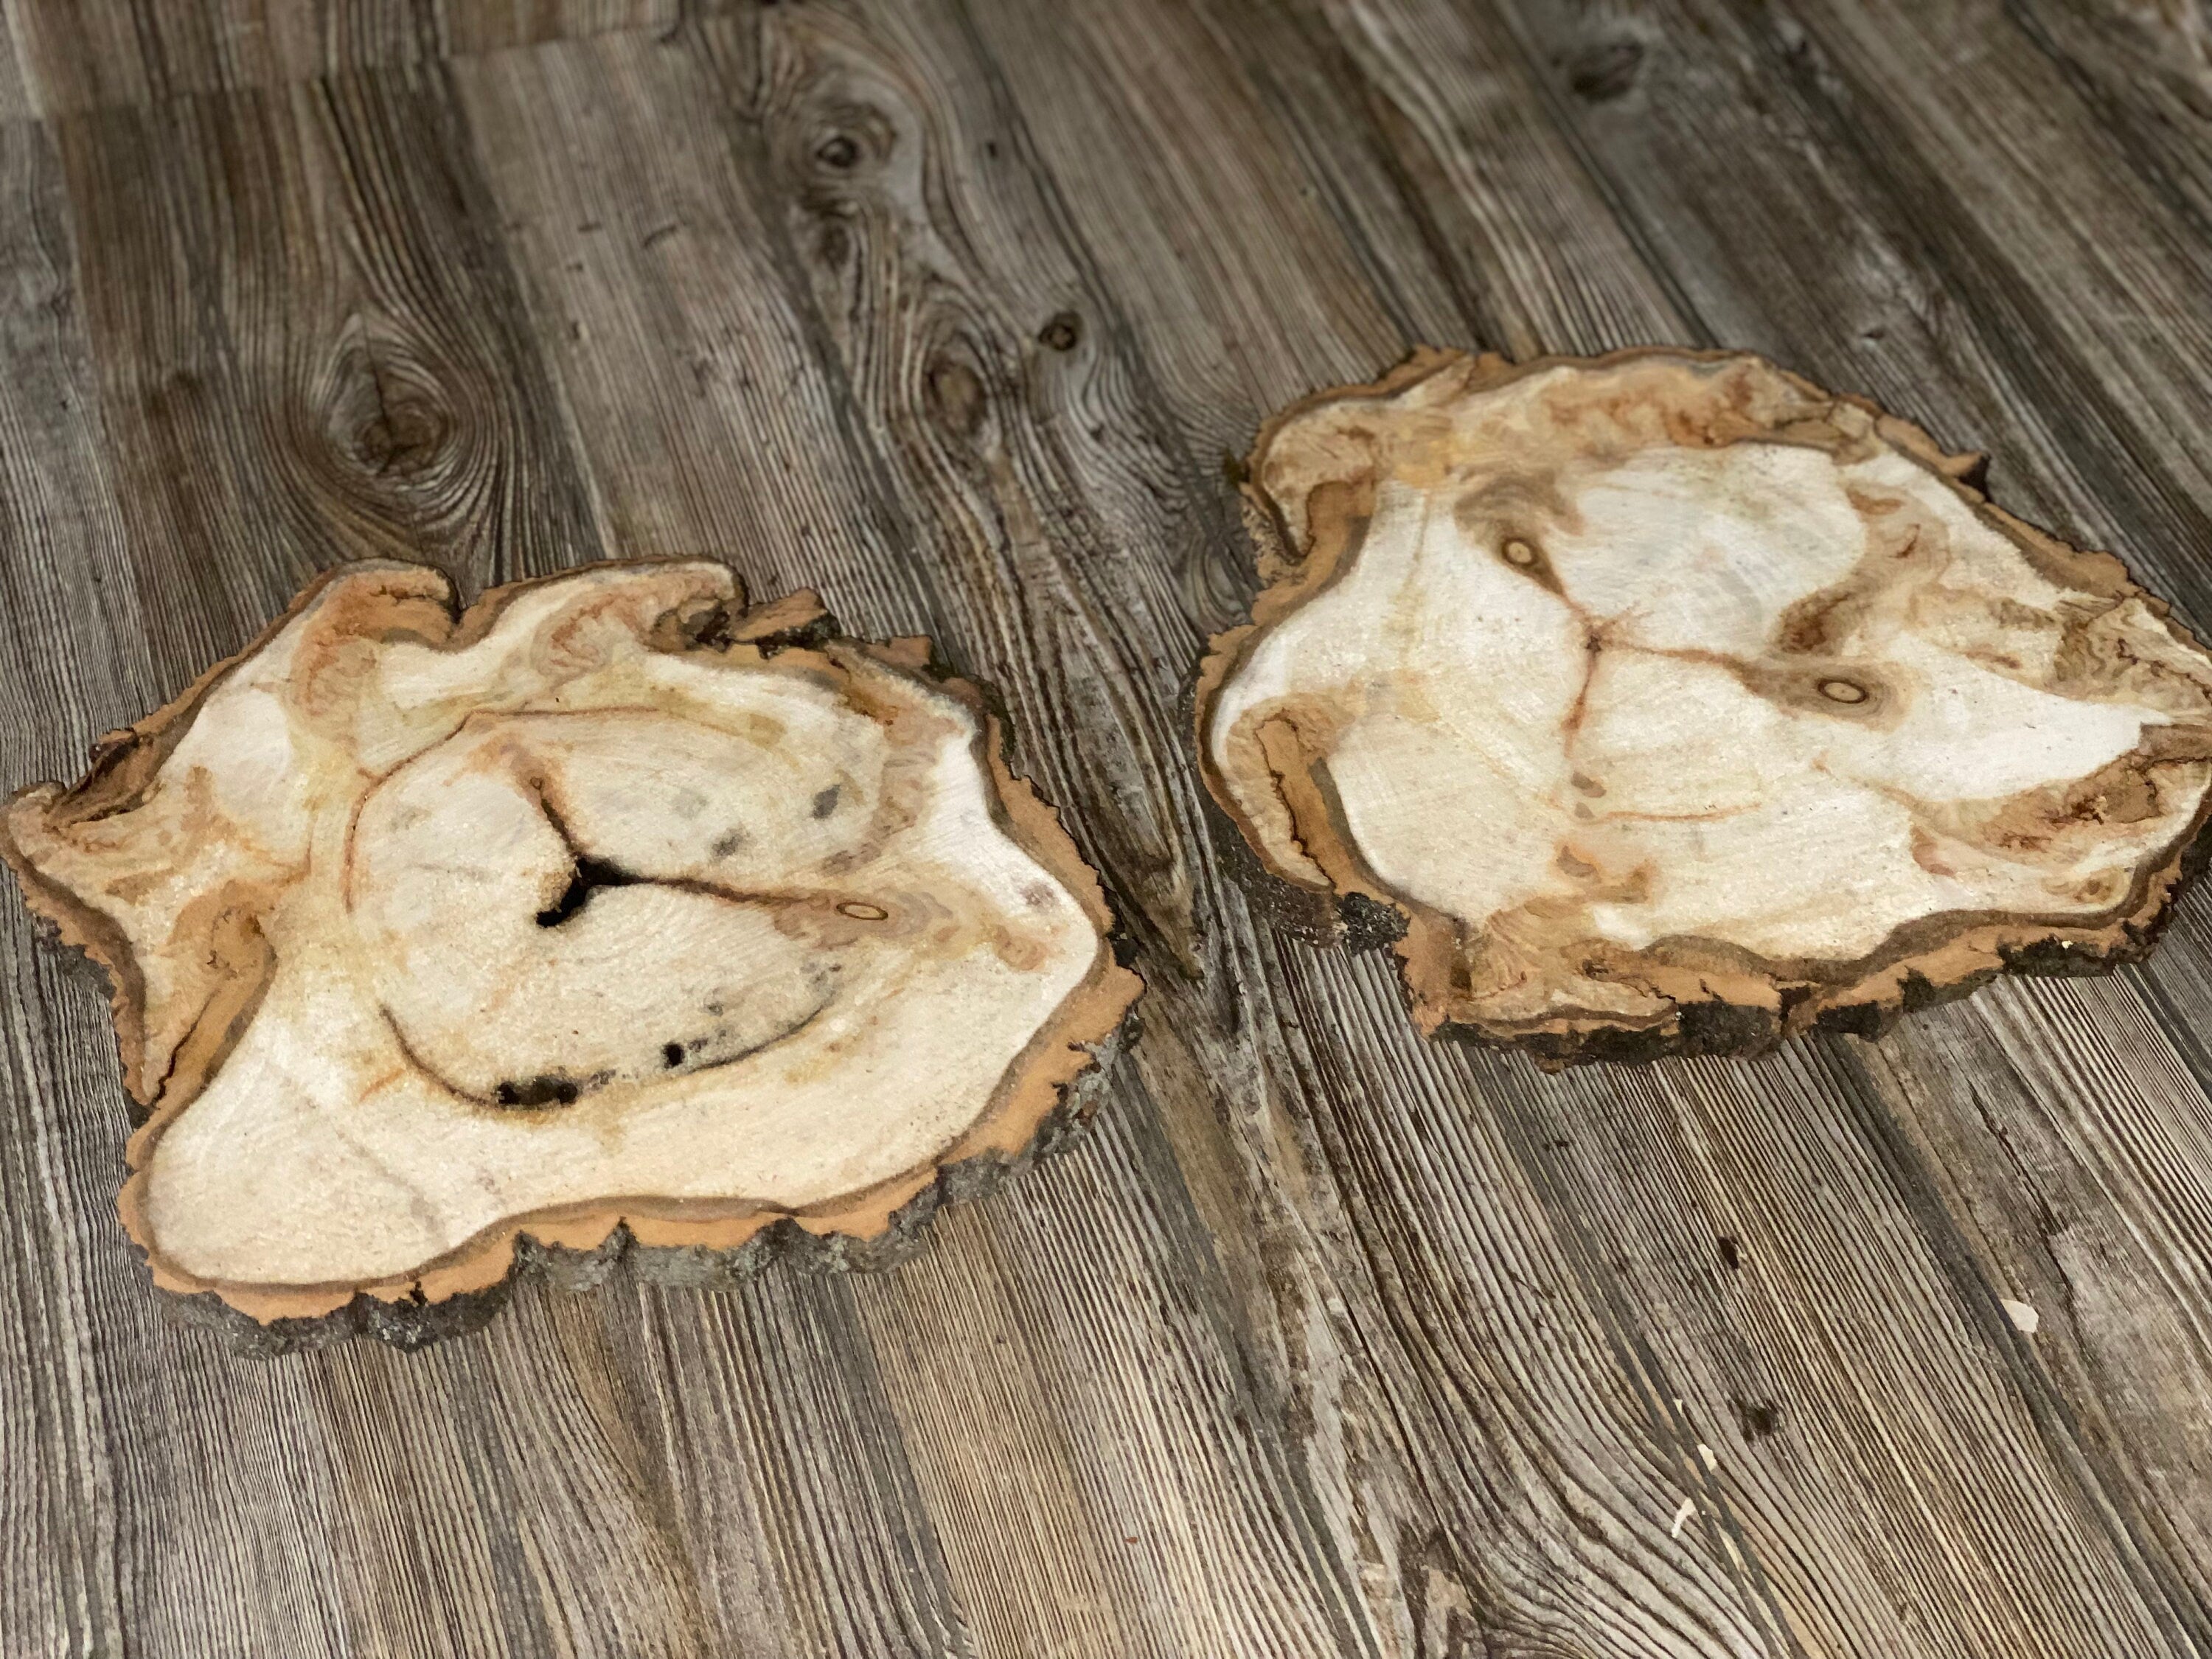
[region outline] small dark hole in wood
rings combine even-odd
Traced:
[[[825,818],[835,811],[839,803],[842,786],[833,785],[819,792],[812,798],[811,816],[817,819]]]
[[[574,1081],[552,1073],[526,1079],[502,1082],[498,1085],[494,1097],[500,1105],[526,1108],[572,1103],[578,1098],[579,1090]]]
[[[815,151],[816,159],[823,166],[837,171],[848,171],[859,162],[860,154],[859,146],[850,136],[840,133],[831,135]]]
[[[1751,1401],[1735,1398],[1731,1401],[1738,1419],[1740,1429],[1746,1442],[1750,1443],[1772,1435],[1778,1431],[1781,1412],[1778,1404],[1767,1401]]]
[[[1718,1235],[1716,1242],[1722,1261],[1726,1267],[1733,1270],[1741,1267],[1741,1256],[1738,1241],[1733,1235]]]
[[[682,1043],[672,1041],[664,1044],[662,1051],[665,1065],[669,1067],[673,1067],[680,1064],[684,1055],[684,1048]]]
[[[1818,689],[1822,696],[1832,702],[1847,705],[1855,705],[1867,702],[1869,693],[1865,688],[1852,681],[1840,678],[1830,678],[1820,681]]]
[[[1632,89],[1644,56],[1644,46],[1634,40],[1617,40],[1592,46],[1576,55],[1568,66],[1570,88],[1578,97],[1593,104],[1617,100]]]
[[[1055,315],[1044,325],[1036,337],[1041,343],[1055,351],[1065,352],[1073,349],[1081,340],[1081,322],[1078,314],[1072,311],[1064,311]]]

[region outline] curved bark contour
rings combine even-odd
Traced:
[[[2205,815],[2212,775],[2212,660],[2109,556],[2073,550],[1991,506],[1972,484],[1979,458],[1946,454],[1917,428],[1741,355],[1650,350],[1524,364],[1425,351],[1382,383],[1326,392],[1287,411],[1261,434],[1243,492],[1267,584],[1249,624],[1218,638],[1200,677],[1199,741],[1209,787],[1273,872],[1318,892],[1383,902],[1405,918],[1398,948],[1419,1025],[1529,1046],[1553,1059],[1755,1049],[1818,1020],[1871,1030],[1905,1005],[1971,987],[2006,967],[2094,967],[2147,949]]]
[[[443,575],[407,564],[356,564],[319,580],[266,635],[147,720],[101,743],[81,784],[33,786],[11,802],[0,842],[33,906],[108,969],[129,1090],[152,1114],[132,1141],[122,1212],[165,1289],[208,1292],[260,1321],[322,1317],[368,1297],[419,1305],[503,1281],[522,1233],[556,1249],[598,1249],[622,1226],[641,1244],[732,1250],[785,1217],[811,1234],[872,1238],[957,1162],[1019,1155],[1118,1024],[1140,987],[1114,959],[1101,888],[1050,811],[1001,763],[996,726],[973,687],[927,673],[926,641],[875,647],[832,639],[811,594],[747,613],[735,578],[719,564],[608,565],[495,591],[458,618]]]

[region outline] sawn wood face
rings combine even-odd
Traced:
[[[106,741],[85,781],[18,794],[0,843],[36,907],[109,971],[127,1078],[150,1118],[133,1142],[123,1214],[165,1289],[213,1295],[263,1322],[350,1313],[357,1297],[422,1305],[485,1291],[513,1269],[518,1240],[590,1255],[620,1236],[652,1247],[733,1253],[773,1224],[837,1241],[877,1242],[950,1165],[1019,1158],[1109,1039],[1139,988],[1112,955],[1103,896],[1051,812],[1004,767],[994,721],[972,687],[927,675],[925,641],[874,648],[835,639],[810,594],[749,613],[731,572],[710,562],[615,563],[495,591],[458,617],[440,572],[393,562],[352,566],[314,584],[261,639],[162,710]]]
[[[1979,458],[1948,455],[1916,428],[1741,355],[1650,350],[1521,364],[1428,351],[1383,382],[1316,395],[1267,425],[1246,470],[1249,517],[1267,580],[1248,625],[1218,638],[1201,676],[1197,714],[1207,784],[1273,872],[1310,887],[1393,905],[1405,921],[1398,948],[1418,1024],[1530,1047],[1551,1059],[1756,1049],[1818,1024],[1873,1032],[1903,1009],[1971,988],[2010,965],[2077,971],[2140,956],[2166,915],[2212,790],[2212,660],[2109,556],[2078,553],[2001,511],[1965,480]]]

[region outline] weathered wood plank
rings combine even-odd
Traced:
[[[921,106],[910,119],[883,119],[876,150],[800,204],[853,228],[870,287],[823,283],[858,362],[854,384],[885,400],[882,446],[951,525],[1006,545],[1027,604],[1072,586],[1060,610],[1151,624],[1153,606],[1086,599],[1084,592],[1174,546],[1156,508],[1133,519],[1128,506],[1201,492],[1204,398],[1233,395],[1239,410],[1216,427],[1241,449],[1256,417],[1249,388],[1204,372],[1227,362],[1286,380],[1336,340],[1285,331],[1279,317],[1366,306],[1356,252],[1274,167],[1279,130],[1226,55],[1188,18],[1101,19],[1123,51],[1057,31],[1046,84],[1041,40],[1005,41],[991,13],[982,33],[1012,53],[1006,70],[973,54],[957,16],[924,15],[954,102],[980,112],[964,146],[957,118],[932,124],[939,102],[877,68],[791,151],[832,155],[836,131],[875,133],[874,116],[896,100]],[[1238,1287],[1269,1375],[1263,1396],[1287,1416],[1342,1554],[1357,1564],[1378,1644],[1410,1647],[1424,1625],[1513,1633],[1571,1628],[1599,1651],[1700,1651],[1711,1640],[1757,1640],[1727,1569],[1664,1537],[1677,1496],[1644,1440],[1646,1418],[1613,1367],[1602,1327],[1564,1285],[1559,1335],[1531,1353],[1518,1335],[1525,1300],[1501,1282],[1377,1287],[1378,1267],[1313,1236],[1355,1234],[1329,1170],[1309,1146],[1300,1098],[1325,1095],[1367,1133],[1421,1095],[1404,1082],[1364,1099],[1349,1079],[1383,1074],[1371,1054],[1343,1058],[1346,1042],[1388,1044],[1418,1076],[1437,1073],[1394,1002],[1326,998],[1296,1018],[1261,975],[1312,971],[1246,933],[1239,897],[1194,879],[1188,889],[1201,940],[1257,959],[1213,971],[1237,981],[1245,1010],[1219,1010],[1162,980],[1151,1030],[1171,1030],[1182,1055],[1149,1039],[1142,1060],[1186,1168],[1228,1188],[1201,1199],[1228,1262],[1257,1213],[1268,1225],[1265,1267]],[[1097,430],[1065,418],[1030,440],[1023,400],[1060,380],[1018,374],[1022,323],[1078,284],[1127,385],[1163,398],[1170,419]],[[1372,1212],[1417,1217],[1410,1249],[1427,1230],[1502,1211],[1500,1250],[1537,1257],[1529,1273],[1547,1286],[1566,1275],[1535,1206],[1493,1140],[1480,1177],[1432,1165],[1391,1169]],[[1020,533],[1047,516],[1020,495],[1057,459],[1067,501],[1085,501],[1122,558],[1082,558],[1085,520],[1062,507],[1059,574]],[[1545,1380],[1466,1422],[1469,1391],[1449,1380],[1495,1342]],[[1134,152],[1131,137],[1166,111],[1206,216],[1170,188]],[[982,412],[946,432],[927,394],[931,368],[957,348],[980,389]],[[1152,670],[1133,688],[1170,708],[1188,673],[1173,633],[1129,654]],[[1118,847],[1129,797],[1101,797],[1076,779],[1109,871],[1134,863]],[[1138,761],[1181,799],[1193,793],[1184,754]],[[1159,479],[1144,498],[1109,492],[1121,471],[1141,457]],[[1269,1034],[1301,1028],[1316,1051],[1303,1079]],[[1036,299],[1011,305],[994,354],[988,301],[1036,283]],[[1621,1601],[1591,1590],[1626,1571],[1652,1587]],[[1144,906],[1146,943],[1188,931]],[[1066,188],[1001,162],[1036,153]],[[1231,333],[1222,288],[1255,296]],[[1415,1337],[1444,1304],[1468,1327]],[[1285,1188],[1299,1196],[1279,1219],[1266,1215]],[[966,507],[964,491],[988,489],[992,511]],[[998,227],[1021,260],[994,259]],[[1255,1162],[1216,1173],[1224,1153]],[[1143,116],[1119,100],[1153,100]]]
[[[0,1510],[7,1517],[0,1563],[0,1648],[27,1654],[114,1652],[146,1628],[208,1628],[198,1597],[240,1593],[250,1565],[234,1547],[258,1516],[289,1538],[316,1535],[306,1516],[319,1475],[311,1458],[274,1477],[264,1458],[271,1442],[252,1389],[223,1393],[179,1424],[170,1389],[196,1383],[191,1364],[153,1358],[166,1340],[112,1206],[126,1128],[105,999],[56,954],[34,944],[28,918],[12,890],[0,903],[7,979],[0,997],[8,1110],[0,1122],[0,1180],[8,1236],[0,1268]],[[88,738],[142,712],[160,683],[138,641],[145,632],[87,343],[61,163],[49,134],[29,125],[0,126],[0,197],[11,205],[0,299],[0,719],[8,784],[76,769]],[[272,1571],[250,1597],[283,1624],[302,1655],[339,1652],[333,1583],[311,1548]],[[209,1540],[198,1585],[167,1573],[161,1539],[185,1534]],[[184,1475],[204,1437],[245,1448],[238,1465]],[[146,1524],[149,1493],[176,1492],[157,1524]]]
[[[134,557],[165,678],[172,686],[249,637],[313,570],[337,558],[391,556],[433,558],[469,587],[594,556],[598,544],[566,453],[566,440],[480,199],[455,114],[433,83],[399,71],[70,118],[58,125],[78,230],[85,310]]]
[[[1364,1644],[1346,1627],[1339,1567],[1317,1557],[1302,1504],[1223,1330],[1223,1294],[1147,1103],[1129,1092],[1105,1107],[1091,1146],[1030,1175],[1017,1194],[944,1218],[941,1239],[913,1267],[854,1286],[951,1573],[981,1654],[1170,1655],[1240,1652],[1322,1656],[1359,1651]],[[1033,1540],[1051,1540],[1049,1573],[1022,1564]],[[1127,1206],[1138,1224],[1109,1229],[1098,1219]],[[971,1333],[967,1343],[945,1344],[948,1327]]]
[[[119,106],[142,106],[196,94],[280,88],[295,82],[372,69],[422,64],[454,56],[630,29],[666,32],[688,15],[724,9],[727,3],[684,5],[681,0],[116,0],[88,7],[69,0],[19,0],[9,10],[16,52],[0,56],[0,119],[33,114],[51,118]]]
[[[727,9],[727,0],[687,4],[685,0],[433,0],[438,14],[438,36],[443,51],[456,55],[483,52],[514,46],[581,38],[618,30],[641,29],[666,33],[687,17]]]
[[[1396,217],[1420,228],[1422,248],[1444,274],[1461,327],[1478,344],[1518,359],[1556,350],[1703,340],[1702,322],[1644,252],[1553,112],[1505,32],[1479,9],[1302,0],[1288,6],[1214,0],[1204,10],[1259,86],[1281,88],[1271,100],[1310,169],[1344,167],[1346,155],[1372,149],[1367,178],[1347,178],[1325,198],[1340,224],[1360,211],[1380,214],[1370,196],[1386,184]],[[1468,344],[1460,336],[1438,337],[1434,322],[1421,335],[1425,343]],[[1409,261],[1395,248],[1381,264],[1394,274]]]
[[[2141,179],[2185,217],[2200,238],[2212,232],[2212,15],[2190,0],[2089,0],[2088,3],[2059,4],[2045,0],[2022,0],[2008,9],[2008,18],[2053,64],[2109,135],[2126,153]]]
[[[1982,1252],[2006,1274],[2000,1293],[2036,1311],[2028,1344],[2057,1375],[2065,1397],[2100,1463],[2135,1487],[2134,1518],[2198,1608],[2208,1603],[2208,1525],[2212,1525],[2211,1328],[2205,1318],[2212,1213],[2212,1107],[2136,988],[2112,981],[1990,991],[1973,1012],[1930,1019],[1858,1054],[1871,1080],[1893,1103],[1952,1214],[1964,1218]],[[2194,974],[2202,974],[2201,948],[2172,940]],[[2178,1012],[2153,995],[2150,1006],[2172,1019]],[[2202,1019],[2200,1003],[2185,1018],[2191,1028]]]
[[[564,1437],[542,1434],[526,1460],[568,1484],[615,1474],[638,1511],[636,1534],[669,1569],[629,1593],[643,1616],[617,1622],[591,1651],[656,1650],[636,1636],[681,1608],[684,1638],[672,1650],[709,1656],[735,1651],[933,1656],[968,1651],[963,1621],[848,1286],[839,1279],[770,1273],[727,1295],[616,1285],[577,1298],[549,1293],[560,1318],[559,1352],[596,1355],[583,1378],[584,1429],[607,1442],[608,1459],[563,1455]],[[590,1544],[602,1510],[588,1491],[525,1492],[524,1509],[559,1537],[562,1553]],[[512,1404],[518,1425],[545,1413],[519,1397]]]
[[[922,561],[898,558],[899,534],[846,443],[837,396],[817,367],[807,319],[790,307],[780,234],[753,201],[725,118],[726,98],[712,65],[684,41],[634,33],[468,59],[453,69],[500,216],[582,452],[602,541],[623,556],[711,554],[732,562],[763,599],[805,584],[822,590],[848,628],[878,636],[928,626],[930,573]]]
[[[1033,340],[1066,305],[1065,283],[1007,313],[960,258],[977,227],[945,221],[946,202],[878,194],[868,185],[886,148],[922,167],[923,122],[947,119],[900,84],[914,67],[868,51],[812,13],[776,30],[773,63],[759,55],[750,24],[689,33],[695,56],[630,35],[529,61],[493,58],[459,70],[505,202],[532,236],[526,262],[537,304],[582,324],[582,344],[562,357],[596,474],[620,489],[621,469],[596,447],[628,442],[635,418],[599,404],[606,339],[777,356],[726,378],[745,432],[789,423],[793,464],[763,456],[755,477],[720,459],[684,503],[715,535],[759,512],[795,515],[743,530],[742,565],[820,585],[839,613],[871,629],[928,629],[952,661],[1002,687],[1015,714],[1018,762],[1063,803],[1097,792],[1094,775],[1146,812],[1147,774],[1115,756],[1129,715],[1148,720],[1154,751],[1178,736],[1127,701],[1130,646],[1093,620],[1121,605],[1172,605],[1172,594],[1069,591],[1040,526],[1070,510],[1019,475],[1056,466],[1034,432],[993,433],[994,393],[1053,348]],[[1073,1651],[1204,1652],[1225,1641],[1287,1653],[1335,1650],[1328,1601],[1310,1583],[1297,1504],[1233,1427],[1239,1387],[1211,1340],[1210,1291],[1167,1220],[1132,1227],[1153,1202],[1176,1214],[1176,1192],[1150,1199],[1123,1142],[1119,1158],[1087,1144],[1005,1196],[939,1226],[921,1264],[855,1288],[958,1595],[985,1652],[1042,1641]],[[605,194],[611,158],[664,110],[726,156],[715,196],[672,201]],[[532,118],[508,72],[565,76],[605,118],[556,155],[503,137]],[[952,1286],[965,1298],[964,1326],[1030,1334],[1022,1349],[990,1352],[1000,1414],[979,1420],[962,1383],[978,1358],[937,1354]],[[1005,1540],[1030,1531],[1069,1540],[1058,1582],[1002,1571]],[[650,289],[663,263],[675,275],[652,336],[608,298]],[[899,304],[869,291],[848,306],[837,287],[848,270],[882,270]],[[888,453],[920,454],[938,470],[899,489],[886,480]],[[732,295],[709,276],[740,250],[760,276]],[[1146,1310],[1188,1293],[1197,1308],[1162,1327]],[[1142,860],[1171,860],[1174,839],[1149,828]],[[617,239],[569,252],[592,222],[618,227]],[[1132,1301],[1115,1288],[1133,1280],[1158,1289]],[[1082,746],[1048,740],[1054,731],[1086,732]],[[731,304],[748,307],[739,326],[720,320]],[[1170,1553],[1147,1573],[1143,1546]],[[1124,1095],[1109,1115],[1142,1109]]]
[[[2046,1642],[2063,1651],[2118,1655],[2192,1650],[2182,1626],[2084,1472],[2047,1380],[2018,1343],[1974,1262],[1950,1255],[1951,1224],[1923,1222],[1925,1172],[1889,1155],[1887,1127],[1852,1100],[1850,1080],[1814,1047],[1744,1066],[1667,1064],[1628,1079],[1571,1079],[1578,1097],[1531,1114],[1527,1132],[1548,1164],[1559,1204],[1587,1218],[1592,1266],[1628,1307],[1674,1398],[1685,1436],[1703,1447],[1711,1491],[1761,1566],[1792,1628],[1810,1651],[2000,1655]],[[1937,1625],[1919,1617],[1929,1601],[1953,1610]]]
[[[1902,204],[1867,172],[1850,142],[1803,108],[1786,73],[1763,61],[1723,8],[1523,8],[1530,41],[1555,76],[1554,94],[1627,216],[1704,326],[1732,344],[1754,344],[1838,384],[1865,374],[1878,393],[1947,427],[1941,410],[1979,408],[2000,430],[2027,429],[2010,447],[2051,466],[2057,483],[2031,479],[2045,503],[2029,509],[2066,521],[2069,501],[2114,516],[2097,498],[2096,448],[2078,454],[2036,429],[2037,405],[2004,396],[2003,377],[2014,362],[2049,363],[2031,342],[1988,335],[1976,312],[1942,314],[1948,274]],[[2130,480],[2121,490],[2117,518],[2138,522],[2163,501],[2188,499],[2168,484],[2143,488]],[[2045,1416],[2084,1405],[2029,1376],[2027,1399]],[[1453,13],[1431,24],[1408,66],[1438,63],[1437,33],[1464,23]],[[2125,1514],[2115,1516],[2123,1557],[2134,1556]],[[2176,1616],[2192,1625],[2200,1616],[2184,1596]],[[1926,296],[1939,307],[1933,319],[1905,296]],[[2081,376],[2063,362],[2037,374]],[[2106,434],[2104,453],[2133,465]],[[1982,1271],[2001,1280],[2002,1266],[1985,1262]],[[2130,1478],[2107,1462],[2124,1491]]]
[[[1403,118],[1390,130],[1418,137],[1427,149],[1404,173],[1419,179],[1492,179],[1504,149],[1469,136],[1463,117],[1443,125],[1423,117],[1448,106],[1444,86],[1510,84],[1517,76],[1517,64],[1507,31],[1468,23],[1463,14],[1439,8],[1347,9],[1335,14],[1356,52],[1382,73]],[[2054,1616],[2035,1603],[2047,1577],[2032,1559],[2045,1548],[2057,1548],[2062,1560],[2078,1550],[2087,1553],[2081,1599],[2069,1615],[2086,1633],[2102,1628],[2107,1597],[2136,1620],[2151,1620],[2138,1631],[2157,1631],[2157,1594],[2152,1599],[2152,1611],[2135,1605],[2136,1599],[2124,1572],[2115,1583],[2101,1532],[2104,1521],[2097,1493],[2079,1493],[2067,1468],[2059,1468],[2056,1490],[2073,1510],[2073,1519],[2056,1525],[2051,1540],[2008,1540],[1997,1555],[2019,1547],[2022,1561],[2015,1570],[2027,1596],[2015,1612],[2015,1631],[2030,1631]],[[2033,1433],[2039,1383],[2031,1378],[2024,1398],[2008,1387],[1982,1390],[1974,1379],[1985,1360],[1978,1338],[1986,1328],[1987,1297],[1955,1306],[1958,1290],[1948,1285],[1936,1261],[1924,1259],[1912,1267],[1921,1288],[1939,1304],[1954,1307],[1951,1317],[1965,1340],[1948,1361],[1948,1371],[1990,1416],[1988,1427],[1974,1433]],[[1683,1316],[1661,1311],[1653,1321],[1638,1321],[1654,1347],[1668,1347],[1668,1336],[1702,1336],[1709,1332],[1728,1333],[1725,1317],[1710,1322],[1692,1296]],[[1886,1503],[1867,1468],[1859,1468],[1856,1486],[1870,1493],[1861,1500],[1856,1527],[1875,1559],[1890,1547]],[[1792,1134],[1810,1134],[1808,1172],[1816,1172],[1827,1152],[1817,1139],[1820,1118],[1837,1105],[1814,1097],[1792,1109]],[[1679,1214],[1676,1194],[1644,1206],[1644,1249],[1662,1243]],[[1539,1098],[1533,1122],[1561,1137],[1591,1109],[1576,1109],[1565,1101]],[[1672,1375],[1693,1398],[1713,1378],[1698,1375],[1697,1343],[1690,1340],[1677,1354],[1667,1354]],[[1910,1189],[1873,1191],[1864,1195],[1871,1212],[1901,1218],[1917,1199]],[[1876,1560],[1867,1565],[1869,1610],[1887,1599],[1891,1620],[1901,1616],[1893,1591],[1881,1588],[1891,1570]],[[2014,1496],[1999,1489],[1970,1490],[1953,1495],[1956,1501],[2006,1514]],[[1550,346],[1586,350],[1613,342],[1554,331],[1543,340]],[[1780,1506],[1793,1522],[1760,1535],[1760,1540],[1786,1543],[1794,1531],[1796,1505]],[[1947,1548],[1948,1528],[1931,1525],[1916,1548]],[[1698,1113],[1710,1113],[1710,1107],[1698,1103],[1687,1133],[1729,1133],[1725,1127],[1693,1121]],[[1698,1411],[1724,1409],[1728,1395],[1707,1389]],[[1495,258],[1495,231],[1476,244],[1484,258]],[[1813,1364],[1836,1379],[1838,1355]],[[1592,1187],[1612,1194],[1624,1190],[1615,1178]],[[1603,1264],[1608,1252],[1594,1249],[1588,1260]],[[1964,1452],[1959,1467],[1973,1467],[1973,1455]],[[1805,1382],[1813,1392],[1824,1387],[1808,1376]],[[1809,1285],[1809,1301],[1818,1302],[1818,1285]],[[1639,1156],[1664,1150],[1639,1147]],[[1681,273],[1670,271],[1671,278],[1681,284]],[[1814,1593],[1825,1593],[1825,1586],[1812,1586]],[[1572,1212],[1587,1212],[1578,1202]],[[1605,1213],[1617,1218],[1617,1206]]]
[[[424,0],[228,0],[205,5],[148,0],[85,6],[53,0],[21,0],[9,13],[31,102],[40,114],[51,118],[109,106],[141,106],[178,95],[258,87],[272,88],[311,76],[424,60],[438,47],[434,14]]]

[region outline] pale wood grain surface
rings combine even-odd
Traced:
[[[1030,773],[1109,880],[1153,991],[1097,1121],[1071,1148],[1000,1194],[946,1212],[910,1263],[866,1278],[772,1273],[736,1291],[525,1285],[488,1331],[411,1356],[370,1345],[256,1362],[161,1316],[112,1210],[128,1121],[99,989],[0,899],[0,1654],[1419,1656],[2111,1656],[2212,1655],[2212,899],[2187,899],[2159,956],[2108,980],[2007,983],[1869,1043],[1827,1037],[1761,1060],[1540,1073],[1524,1060],[1418,1041],[1385,957],[1316,950],[1250,889],[1191,768],[1187,690],[1203,637],[1236,617],[1254,580],[1222,469],[1274,407],[1319,385],[1371,376],[1415,343],[1576,352],[1650,340],[1754,348],[1990,453],[1999,499],[2129,562],[2199,625],[2212,609],[2212,20],[2189,0],[818,0],[761,7],[405,0],[15,0],[0,94],[0,786],[76,773],[84,748],[245,641],[314,569],[370,554],[434,559],[471,587],[616,553],[722,556],[765,594],[812,582],[855,629],[925,632],[1006,697]]]

